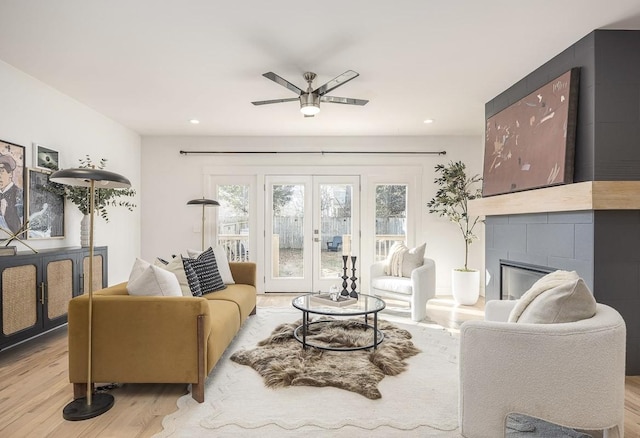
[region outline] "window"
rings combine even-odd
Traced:
[[[218,208],[218,244],[225,248],[229,261],[249,261],[249,196],[250,186],[242,184],[233,184],[231,185],[222,185],[218,186],[218,201],[222,204]]]
[[[406,242],[407,200],[407,185],[401,184],[381,184],[376,186],[375,213],[375,261],[380,261],[386,258],[392,245],[396,242]]]

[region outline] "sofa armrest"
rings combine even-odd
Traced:
[[[94,382],[167,383],[193,383],[198,381],[198,352],[197,331],[198,317],[203,314],[205,338],[203,346],[206,358],[207,338],[211,330],[210,313],[206,298],[186,297],[161,297],[114,295],[94,295],[92,323],[92,373]],[[72,383],[87,382],[88,297],[84,295],[72,299],[69,304],[68,323],[69,358],[69,378]]]
[[[256,263],[252,262],[229,262],[230,269],[235,283],[253,285],[255,288],[256,284]]]
[[[518,412],[570,427],[580,427],[588,429],[603,429],[611,426],[610,421],[618,415],[622,418],[624,401],[625,347],[626,328],[617,311],[599,304],[596,317],[572,323],[548,324],[535,324],[477,321],[467,321],[461,325],[459,362],[460,382],[460,416],[463,435],[496,436],[496,431],[504,431],[505,416],[511,412]]]
[[[485,303],[485,321],[506,322],[508,321],[510,313],[516,304],[518,300],[490,300]]]
[[[415,269],[410,273],[414,291],[422,295],[425,302],[435,296],[435,278],[436,274],[435,265],[435,261],[429,258],[424,258],[423,265]]]
[[[384,261],[374,262],[370,267],[370,279],[372,279],[378,277],[386,276],[385,269],[386,262]]]

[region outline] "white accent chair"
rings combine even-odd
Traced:
[[[376,296],[398,300],[410,303],[411,309],[411,319],[415,321],[420,321],[426,317],[426,305],[427,301],[435,296],[435,261],[425,257],[423,265],[413,270],[410,278],[406,277],[402,277],[390,276],[385,273],[385,261],[373,263],[370,268],[370,294]]]
[[[509,314],[516,302],[495,300],[485,303],[485,321],[467,321],[461,325],[459,366],[460,380],[459,414],[461,433],[466,438],[493,438],[505,436],[506,417],[511,413],[518,413],[570,428],[589,430],[604,430],[604,437],[623,437],[626,329],[624,321],[617,311],[603,304],[596,304],[596,312],[593,317],[570,323],[540,324],[507,322]]]

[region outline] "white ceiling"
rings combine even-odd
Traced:
[[[640,29],[640,0],[393,0],[328,0],[313,2],[287,0],[261,1],[171,0],[0,0],[0,59],[143,135],[482,135],[485,103],[596,28]],[[316,87],[349,69],[359,72],[360,76],[329,94],[371,100],[363,107],[323,103],[320,115],[304,119],[296,102],[253,107],[250,101],[294,97],[293,93],[260,75],[270,70],[304,89],[303,71],[317,72]],[[437,120],[429,126],[422,122],[427,117]],[[188,123],[192,117],[202,121],[198,126]]]

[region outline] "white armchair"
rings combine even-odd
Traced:
[[[426,305],[427,301],[435,296],[435,264],[434,260],[425,257],[423,265],[413,270],[410,278],[406,277],[402,277],[390,276],[385,273],[385,262],[377,262],[371,265],[370,272],[370,294],[384,298],[385,297],[402,301],[409,302],[411,307],[411,319],[415,321],[420,321],[426,317]]]
[[[468,321],[462,324],[460,336],[460,389],[459,410],[461,434],[469,438],[493,438],[505,436],[506,417],[511,413],[519,413],[571,428],[605,431],[605,437],[622,437],[624,416],[625,352],[626,329],[624,321],[617,311],[605,305],[597,304],[595,316],[575,322],[550,324],[508,323],[507,318],[516,301],[496,301],[486,302],[485,321]]]

